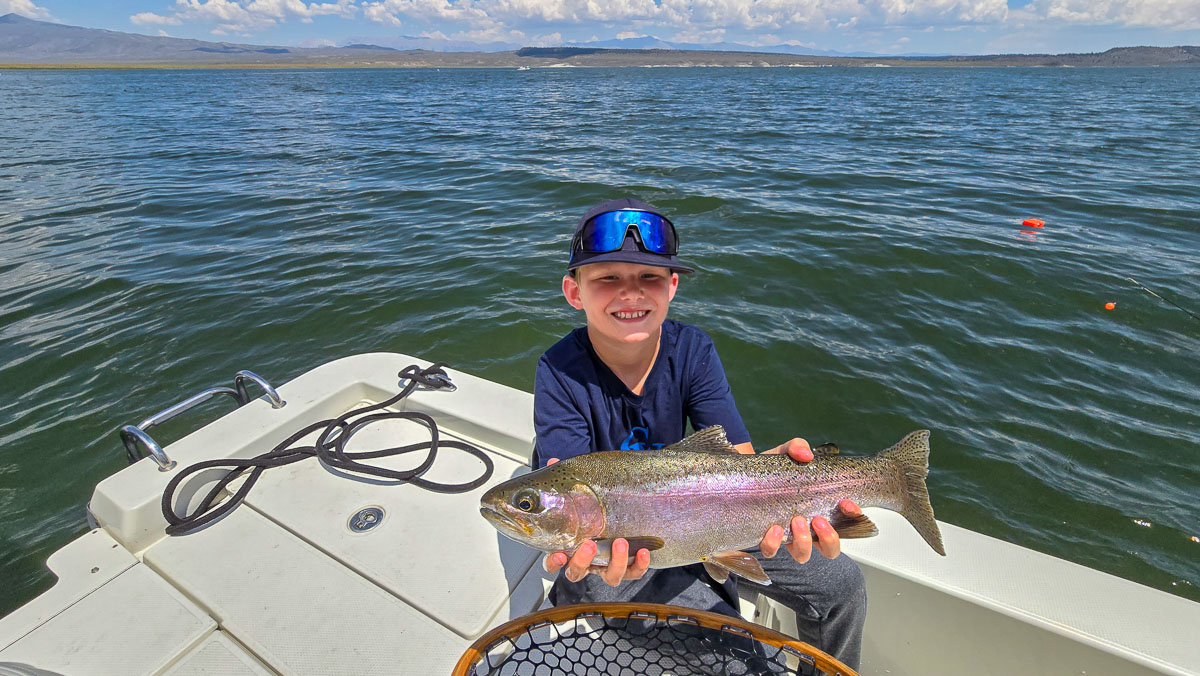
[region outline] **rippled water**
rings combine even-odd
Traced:
[[[920,426],[934,430],[931,491],[938,518],[1194,599],[1200,582],[1200,322],[1129,283],[1128,275],[1200,315],[1200,69],[822,69],[653,69],[490,71],[0,71],[0,576],[0,612],[7,612],[52,584],[44,558],[86,529],[83,509],[95,483],[125,465],[115,429],[248,367],[280,383],[336,357],[381,349],[420,355],[529,391],[539,353],[580,321],[557,291],[573,222],[591,203],[632,194],[667,208],[681,228],[684,258],[701,269],[682,283],[672,314],[707,329],[718,345],[747,423],[760,447],[797,435],[872,453]],[[168,441],[216,414],[214,407],[163,428]],[[1045,219],[1045,229],[1021,231],[1025,217]]]

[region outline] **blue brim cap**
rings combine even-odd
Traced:
[[[669,268],[674,272],[688,274],[693,273],[695,269],[679,262],[675,255],[656,254],[641,249],[631,235],[624,240],[620,250],[610,252],[594,253],[573,251],[567,268],[569,272],[583,265],[598,263],[628,263]],[[602,213],[621,210],[637,210],[650,212],[666,218],[662,211],[651,205],[633,198],[623,198],[609,201],[591,208],[578,222],[575,231],[577,236],[590,219]]]

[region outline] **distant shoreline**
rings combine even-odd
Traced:
[[[529,47],[503,52],[461,51],[443,52],[420,49],[396,49],[368,44],[316,48],[242,44],[146,35],[49,23],[10,13],[0,17],[0,70],[184,69],[283,69],[388,68],[420,69],[435,68],[475,69],[649,67],[890,67],[951,68],[974,67],[1173,67],[1200,66],[1200,46],[1152,47],[1119,47],[1095,54],[1014,54],[971,56],[920,56],[803,54],[792,51],[734,51],[663,48],[636,49],[571,46]]]
[[[749,63],[739,62],[719,63],[709,62],[653,63],[566,63],[558,61],[546,63],[456,63],[448,59],[444,62],[336,62],[302,63],[274,62],[248,63],[0,63],[0,70],[302,70],[328,69],[386,69],[409,70],[446,69],[473,70],[542,70],[616,68],[885,68],[1155,68],[1194,67],[1199,64],[1159,64],[1155,63],[1103,64],[1041,63],[1030,60],[958,61],[940,61],[920,59],[845,59],[839,58],[817,63]]]

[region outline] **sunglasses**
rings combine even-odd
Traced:
[[[635,232],[635,236],[644,250],[655,254],[676,255],[678,246],[677,235],[673,225],[669,220],[655,213],[635,210],[622,210],[602,213],[588,220],[572,242],[572,250],[588,253],[604,253],[620,250],[626,237],[631,229]]]

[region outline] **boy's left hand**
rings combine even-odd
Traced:
[[[836,558],[840,553],[840,538],[824,516],[813,517],[811,524],[811,531],[803,516],[797,515],[791,521],[792,541],[786,545],[787,550],[797,562],[804,563],[808,561],[815,546],[810,533],[815,531],[818,539],[815,545],[816,550],[827,558]],[[786,454],[794,460],[801,463],[811,462],[814,457],[808,442],[801,438],[795,438],[779,446],[763,453],[768,454]],[[759,545],[764,557],[771,558],[777,554],[782,544],[784,533],[783,527],[777,524],[769,529]],[[840,511],[849,516],[856,516],[862,513],[861,509],[853,500],[845,499],[838,503]]]

